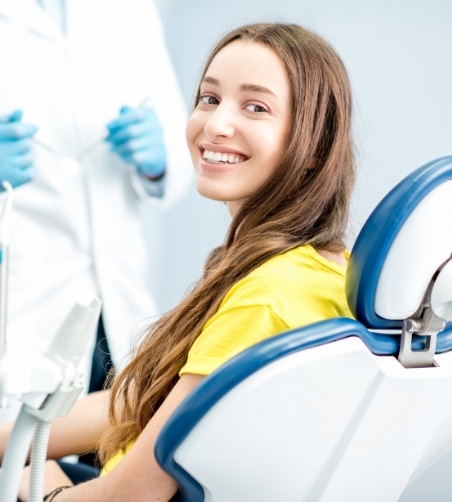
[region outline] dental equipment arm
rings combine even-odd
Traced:
[[[9,218],[12,202],[12,194],[13,190],[11,184],[5,180],[2,184],[3,188],[7,193],[3,209],[0,220],[0,362],[4,355],[6,348],[6,325],[7,303],[7,275],[9,255]]]
[[[107,429],[109,425],[108,412],[108,402],[110,390],[103,390],[91,393],[77,400],[68,414],[63,417],[58,417],[52,421],[47,452],[47,459],[56,459],[75,454],[82,454],[92,450],[96,447],[101,436]],[[14,423],[10,422],[8,423],[0,424],[0,463],[3,458],[8,440],[11,435]]]
[[[43,471],[46,455],[50,423],[55,417],[66,415],[74,403],[83,387],[81,373],[77,367],[98,321],[101,307],[101,301],[95,298],[89,306],[75,305],[62,324],[50,346],[44,354],[31,350],[26,353],[28,360],[23,360],[22,351],[18,354],[7,348],[6,354],[1,362],[0,373],[3,389],[3,394],[8,396],[20,394],[23,404],[6,449],[0,474],[0,502],[16,502],[22,469],[25,464],[31,439],[36,431],[32,457],[32,470],[29,502],[42,502]]]

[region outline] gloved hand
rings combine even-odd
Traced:
[[[134,109],[127,106],[121,108],[119,116],[106,126],[110,133],[106,139],[112,146],[112,151],[116,153],[126,162],[134,164],[137,168],[139,172],[150,179],[160,177],[165,173],[166,159],[166,152],[163,140],[163,132],[159,122],[155,113],[152,109],[139,107]]]
[[[9,115],[0,116],[0,182],[7,181],[14,187],[16,187],[32,180],[34,176],[33,156],[31,150],[31,143],[30,138],[35,134],[38,129],[35,125],[27,124],[21,122],[23,114],[21,110],[16,110]],[[0,184],[0,191],[4,190]]]

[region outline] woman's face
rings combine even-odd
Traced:
[[[233,217],[245,200],[254,194],[269,178],[284,153],[285,141],[290,125],[291,95],[289,81],[283,64],[276,53],[262,44],[237,40],[224,47],[213,59],[201,83],[199,101],[187,123],[187,140],[197,176],[197,189],[201,195],[214,200],[225,201]]]

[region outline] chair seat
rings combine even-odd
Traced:
[[[379,353],[397,353],[397,337],[371,333],[358,322],[348,319],[326,320],[303,329],[294,330],[257,344],[224,365],[201,384],[170,418],[157,442],[156,456],[166,469],[180,484],[184,501],[247,502],[252,501],[314,501],[361,500],[364,492],[367,500],[394,500],[394,493],[401,494],[406,485],[445,447],[439,438],[452,433],[452,363],[452,351],[436,356],[438,367],[405,370],[393,355],[378,356],[369,351],[369,344]],[[326,343],[326,333],[336,343]],[[413,430],[419,431],[414,442]]]
[[[267,502],[362,500],[379,502],[394,500],[394,493],[401,494],[408,482],[423,470],[444,448],[444,437],[452,436],[452,371],[450,365],[409,370],[409,375],[394,357],[378,357],[370,353],[362,341],[355,337],[292,354],[258,371],[242,382],[203,417],[175,453],[174,460],[203,486],[206,501],[225,502],[248,502],[254,500]],[[417,431],[413,442],[413,430]]]

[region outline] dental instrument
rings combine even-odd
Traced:
[[[9,182],[4,181],[2,185],[6,192],[6,196],[1,216],[0,217],[0,362],[6,351],[6,334],[7,312],[7,292],[8,276],[9,254],[9,218],[11,210],[13,188]],[[0,406],[1,408],[3,403],[0,400]]]
[[[64,154],[41,140],[34,137],[30,140],[34,143],[60,159],[60,169],[64,174],[73,175],[77,173],[79,169],[79,164],[85,157],[93,152],[105,141],[109,134],[107,133],[98,138],[87,146],[74,157]],[[137,107],[139,109],[143,108],[150,103],[152,97],[148,95],[144,97]]]

